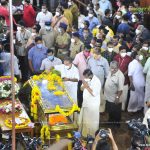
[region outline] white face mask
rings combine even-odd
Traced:
[[[81,27],[82,28],[86,27],[85,26],[82,22]]]
[[[135,23],[136,22],[136,18],[132,18],[132,22]]]
[[[46,9],[42,9],[42,12],[45,13],[46,11]]]
[[[122,17],[118,15],[114,16],[118,19],[120,19]]]
[[[58,32],[61,33],[62,32],[61,28],[58,28]]]
[[[141,48],[146,51],[150,48],[147,47],[143,47]]]
[[[111,52],[113,51],[113,48],[108,48],[108,51]]]
[[[75,43],[75,39],[71,38],[71,42],[74,43]]]
[[[91,81],[91,79],[84,78],[86,79],[83,79],[87,82]]]
[[[87,11],[89,11],[89,9],[91,8],[87,7]]]
[[[136,29],[136,32],[135,30],[136,35],[140,34],[141,32],[141,30]]]
[[[94,45],[90,43],[90,45],[93,49]]]
[[[17,27],[17,31],[21,31],[21,27]]]
[[[70,2],[68,2],[68,6],[71,6],[73,4]]]
[[[49,26],[45,26],[45,28],[46,30],[50,30],[52,28]]]
[[[56,16],[60,16],[60,13],[58,12],[55,13]]]
[[[143,60],[143,55],[140,55],[139,58],[140,61]]]
[[[125,53],[120,53],[121,57],[125,58],[123,57],[125,57],[127,53],[123,52]]]
[[[36,36],[36,33],[31,33],[31,36]]]
[[[89,18],[92,18],[93,16],[93,14],[88,14]]]
[[[66,67],[64,68],[68,70],[70,67],[71,66],[65,66],[67,65],[63,66]]]
[[[25,1],[22,1],[23,6],[25,3]]]

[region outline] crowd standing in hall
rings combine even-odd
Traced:
[[[133,11],[133,8],[137,8],[138,2],[135,0],[126,2],[126,0],[117,0],[114,7],[110,0],[92,0],[87,6],[86,14],[81,14],[74,0],[62,1],[56,9],[55,13],[50,12],[45,3],[41,7],[41,11],[37,13],[33,8],[29,0],[23,0],[23,6],[24,10],[23,19],[17,23],[14,19],[14,23],[17,27],[17,31],[14,31],[14,45],[15,49],[14,64],[14,73],[20,80],[23,83],[28,80],[30,76],[40,73],[44,71],[49,71],[52,67],[60,71],[66,87],[72,97],[81,109],[79,117],[79,128],[85,137],[89,134],[94,136],[94,133],[98,130],[100,117],[99,112],[108,112],[109,115],[108,122],[121,122],[121,111],[127,111],[132,113],[139,111],[144,108],[145,113],[147,109],[146,102],[150,100],[150,32],[145,26],[143,20],[143,14]],[[0,41],[0,75],[10,75],[10,49],[8,43],[6,44]],[[1,0],[0,11],[0,34],[5,34],[5,38],[9,40],[9,29],[3,27],[10,26],[8,4],[7,0]],[[115,126],[120,127],[119,123]]]

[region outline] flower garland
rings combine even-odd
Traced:
[[[6,80],[11,80],[11,76],[1,76],[0,78],[0,82]],[[17,82],[17,78],[15,77],[14,76],[14,81]]]
[[[55,110],[55,111],[60,113],[61,114],[65,116],[70,116],[76,111],[80,111],[80,108],[75,104],[73,104],[72,108],[69,112],[65,112],[61,109],[59,105],[56,105]]]
[[[31,119],[26,118],[18,117],[21,121],[23,123],[19,124],[16,123],[15,128],[16,129],[26,128],[31,121],[29,120]],[[9,118],[4,121],[4,122],[7,127],[12,128],[12,118]]]
[[[41,131],[41,136],[40,136],[43,143],[44,143],[45,140],[50,140],[50,131],[48,126],[47,125],[43,125]]]
[[[52,93],[57,96],[61,96],[65,94],[65,92],[59,90]]]
[[[31,116],[33,116],[34,120],[37,120],[37,100],[38,102],[41,98],[41,94],[40,90],[37,85],[35,85],[32,87],[31,98]]]

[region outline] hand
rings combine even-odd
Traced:
[[[82,81],[84,88],[88,88],[89,87],[88,83],[84,80]]]
[[[98,133],[95,138],[95,141],[98,142],[101,138],[100,139],[99,133]]]
[[[119,97],[117,95],[114,103],[117,104],[119,103]]]
[[[109,133],[108,134],[110,140],[113,140],[114,139],[112,133],[111,129],[109,127],[108,129]]]
[[[70,81],[70,79],[65,77],[64,76],[63,81]]]
[[[131,83],[130,88],[131,91],[135,91],[135,87],[134,87],[133,83]]]

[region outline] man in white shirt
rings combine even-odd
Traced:
[[[39,24],[41,27],[42,29],[45,25],[46,20],[47,21],[51,21],[52,17],[53,17],[52,13],[48,11],[46,5],[44,4],[43,3],[42,8],[41,13],[40,11],[37,15],[36,20]]]
[[[64,60],[64,64],[55,66],[55,69],[61,72],[61,78],[63,79],[64,83],[64,84],[69,95],[70,95],[74,102],[75,103],[77,104],[77,88],[79,77],[79,72],[77,68],[72,64],[72,59],[70,57],[66,57]]]
[[[47,58],[45,58],[42,62],[40,70],[42,71],[47,70],[45,71],[50,71],[50,69],[56,65],[58,65],[62,64],[62,62],[59,58],[55,57],[54,58],[54,54],[53,50],[49,49],[47,51]]]

